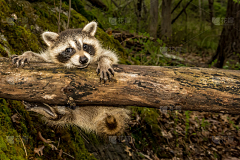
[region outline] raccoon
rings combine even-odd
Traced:
[[[94,37],[97,30],[97,22],[90,22],[82,29],[69,29],[64,31],[59,34],[52,32],[44,32],[42,35],[43,41],[47,44],[48,48],[39,54],[31,51],[28,51],[19,56],[15,55],[11,56],[12,63],[19,67],[24,67],[25,63],[28,63],[32,60],[41,60],[47,62],[56,63],[65,66],[70,69],[74,67],[81,68],[85,68],[89,65],[96,63],[98,64],[96,71],[100,76],[100,83],[102,79],[105,82],[113,76],[114,76],[114,71],[111,64],[117,64],[118,60],[117,55],[113,51],[102,48],[100,42]],[[28,111],[32,111],[41,114],[48,124],[53,126],[62,127],[69,125],[76,125],[89,132],[94,132],[99,135],[112,135],[121,134],[130,118],[128,109],[112,107],[94,106],[78,107],[74,108],[63,106],[51,106],[47,104],[40,104],[25,102],[24,103]]]
[[[58,127],[65,127],[70,125],[74,125],[79,127],[88,132],[92,132],[98,135],[103,136],[114,135],[118,135],[122,134],[127,125],[127,123],[130,119],[130,110],[123,108],[117,107],[119,108],[113,107],[97,107],[95,106],[77,107],[73,109],[63,106],[51,106],[47,104],[43,104],[31,103],[23,101],[27,111],[32,111],[43,115],[43,119],[48,125]]]
[[[69,29],[64,31],[59,34],[52,32],[47,31],[42,34],[42,38],[48,47],[46,50],[39,54],[29,51],[26,52],[21,55],[15,55],[11,56],[12,63],[19,67],[19,66],[24,67],[25,63],[29,63],[31,59],[32,60],[42,60],[46,62],[50,62],[60,64],[66,66],[67,68],[71,68],[75,67],[80,68],[86,68],[88,65],[96,63],[98,64],[96,71],[98,75],[100,72],[100,82],[102,79],[105,83],[109,78],[109,81],[113,75],[114,77],[114,71],[111,64],[117,64],[118,60],[117,54],[112,51],[102,48],[100,42],[94,37],[97,30],[97,23],[93,21],[89,23],[82,29],[81,28],[75,29]]]

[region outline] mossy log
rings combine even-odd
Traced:
[[[108,81],[104,84],[96,73],[96,66],[90,66],[84,69],[70,69],[50,63],[44,63],[34,62],[23,68],[17,68],[10,62],[8,58],[0,58],[0,97],[4,98],[34,102],[39,102],[58,105],[76,104],[76,106],[129,106],[150,107],[159,109],[164,106],[171,107],[179,106],[183,110],[211,111],[238,114],[240,113],[240,71],[234,70],[214,69],[208,68],[170,67],[148,66],[122,65],[114,65],[115,75],[112,81]]]

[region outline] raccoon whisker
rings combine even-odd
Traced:
[[[42,38],[48,47],[46,50],[40,51],[40,53],[35,53],[31,51],[24,52],[22,55],[15,55],[10,58],[14,66],[24,66],[24,64],[33,61],[41,61],[58,64],[68,69],[75,68],[85,68],[97,62],[98,66],[96,70],[97,74],[100,78],[100,83],[103,79],[106,84],[107,79],[111,79],[114,74],[112,67],[113,64],[117,64],[119,59],[116,53],[116,49],[108,47],[103,48],[104,41],[99,41],[95,36],[97,29],[97,23],[93,21],[82,28],[66,30],[60,33],[56,33],[47,31],[42,34]],[[75,126],[79,127],[85,132],[93,132],[97,135],[112,135],[122,133],[126,124],[130,120],[129,114],[130,110],[125,109],[120,111],[119,108],[111,109],[107,107],[95,107],[77,108],[73,110],[67,107],[63,108],[55,106],[34,104],[29,106],[25,106],[28,111],[32,111],[41,115],[42,115],[41,120],[44,120],[47,125],[57,128],[65,128],[75,124]],[[84,136],[83,132],[79,132],[84,139],[88,142]],[[106,117],[105,112],[112,116]],[[61,114],[63,110],[65,114]],[[31,115],[36,116],[36,113]],[[74,46],[74,48],[68,48]]]

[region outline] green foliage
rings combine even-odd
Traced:
[[[239,62],[235,62],[235,60],[231,60],[227,61],[225,65],[222,67],[225,69],[231,69],[236,70],[240,70],[240,63]]]
[[[205,128],[210,125],[210,123],[204,120],[206,119],[204,117],[201,122],[201,127]]]
[[[209,69],[210,68],[216,64],[217,63],[217,59],[216,59],[209,65]]]
[[[29,157],[34,156],[33,149],[39,145],[46,145],[44,151],[44,155],[48,156],[57,157],[58,152],[53,152],[51,148],[42,142],[37,143],[37,131],[40,131],[44,137],[53,140],[55,145],[58,141],[61,135],[61,142],[59,146],[61,148],[66,152],[72,155],[77,159],[95,159],[93,155],[91,155],[85,147],[84,140],[74,126],[69,131],[68,128],[60,133],[53,131],[51,127],[46,126],[42,120],[35,116],[30,116],[31,112],[27,112],[24,107],[19,101],[7,100],[0,98],[0,160],[12,159],[20,160],[25,159],[25,153],[22,142],[16,137],[23,136],[28,137],[28,143],[25,144]],[[27,23],[20,21],[13,23],[0,23],[0,36],[4,34],[3,42],[0,38],[0,52],[1,56],[7,56],[6,47],[10,50],[10,54],[21,54],[25,51],[30,50],[38,52],[46,46],[41,38],[42,32],[46,30],[56,32],[58,31],[58,17],[56,13],[51,10],[54,8],[53,1],[37,2],[32,4],[28,3],[23,5],[19,2],[13,1],[8,4],[4,0],[0,0],[0,9],[5,12],[0,12],[0,19],[3,20],[10,16],[14,12],[19,19],[26,18],[28,19]],[[127,55],[125,51],[118,41],[111,37],[100,28],[98,28],[96,36],[102,43],[104,47],[114,49],[121,58],[121,62],[125,63],[124,57]],[[71,10],[71,15],[70,28],[81,28],[89,21],[75,10]],[[87,136],[91,138],[91,143],[98,144],[103,143],[94,134],[90,134]],[[67,16],[63,13],[61,13],[61,30],[65,30],[64,25],[67,21]],[[12,123],[11,116],[18,112],[21,116],[18,123]],[[9,143],[6,137],[14,135],[15,139],[13,144]],[[63,2],[62,8],[64,12],[68,12],[68,6]]]
[[[185,138],[187,138],[188,134],[189,125],[189,121],[190,113],[192,111],[185,111],[186,119],[185,125],[186,125],[185,131],[186,135],[185,133]]]
[[[73,0],[70,2],[72,2],[71,6],[75,11],[79,13],[83,16],[89,21],[93,21],[93,20],[97,21],[96,15],[95,17],[91,12],[90,12],[86,10],[85,10],[84,6],[84,2],[80,0]],[[103,28],[101,24],[101,21],[98,21],[98,25],[102,30]],[[63,2],[65,2],[68,6],[69,0],[63,0]]]
[[[144,124],[141,126],[131,128],[130,132],[132,133],[132,138],[133,136],[136,142],[142,142],[140,143],[135,143],[136,147],[137,148],[141,150],[150,146],[151,145],[153,149],[154,152],[160,154],[160,147],[159,143],[163,143],[163,142],[162,138],[160,141],[159,137],[161,137],[161,132],[160,128],[158,124],[159,113],[156,109],[139,107],[131,107],[132,113],[132,117],[137,116],[137,115],[142,118],[142,120],[141,124]],[[148,132],[141,132],[144,130],[148,130]]]
[[[236,3],[239,3],[240,5],[240,1],[238,0],[232,0]]]

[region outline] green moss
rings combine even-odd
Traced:
[[[4,152],[0,149],[0,160],[10,160],[9,157],[8,159]]]
[[[39,117],[34,116],[30,116],[31,112],[27,112],[20,101],[11,100],[7,100],[0,98],[0,160],[13,159],[20,160],[25,159],[25,154],[22,142],[16,137],[21,136],[26,136],[28,139],[27,143],[25,144],[29,157],[34,156],[33,149],[39,145],[44,144],[43,142],[37,142],[37,131],[40,131],[45,138],[53,140],[57,144],[60,136],[61,138],[59,148],[75,157],[75,159],[95,159],[93,155],[91,155],[85,147],[85,141],[81,136],[79,132],[75,127],[65,130],[58,134],[55,129],[47,126],[44,123]],[[38,52],[46,46],[41,38],[41,32],[47,30],[57,32],[58,30],[58,14],[52,12],[53,7],[53,1],[30,3],[23,1],[24,5],[15,3],[18,1],[12,1],[8,3],[4,0],[0,0],[0,8],[2,12],[0,12],[0,19],[3,20],[15,13],[19,19],[27,18],[28,21],[25,23],[21,21],[14,23],[0,23],[1,32],[7,40],[5,44],[0,39],[0,56],[7,56],[5,47],[9,48],[11,54],[21,54],[26,51],[30,50],[36,52]],[[102,43],[104,47],[112,49],[120,56],[120,62],[125,63],[125,51],[119,42],[112,37],[105,33],[102,29],[98,28],[96,36]],[[83,15],[72,9],[71,14],[70,28],[81,28],[90,21],[95,19],[90,14],[86,12],[90,17],[85,18]],[[58,152],[54,152],[47,144],[44,150],[44,155],[51,157],[53,156],[57,157]],[[94,144],[97,145],[102,143],[95,134],[88,133],[89,140]],[[18,123],[13,123],[10,117],[18,112],[21,116]],[[7,140],[7,136],[14,136],[15,140],[13,144]],[[61,21],[67,23],[67,16],[62,13],[61,16]],[[63,11],[68,11],[68,6],[64,4],[62,5]],[[64,25],[61,23],[61,31],[64,30]],[[99,22],[99,27],[102,27]],[[35,29],[39,27],[39,30]]]
[[[5,142],[4,141],[2,137],[0,137],[0,149],[3,151],[7,151],[7,147]]]
[[[9,159],[7,158],[14,159],[24,159],[25,154],[23,149],[22,146],[17,140],[19,136],[18,132],[14,129],[12,124],[10,116],[12,115],[11,110],[9,107],[10,104],[4,99],[0,99],[0,124],[1,122],[0,129],[0,156],[1,154],[0,159]],[[14,141],[9,141],[9,138],[7,137],[13,137],[15,138]]]
[[[158,120],[160,112],[155,109],[146,108],[140,107],[131,107],[132,113],[132,117],[138,115],[142,118],[143,122],[140,122],[145,125],[141,126],[141,130],[139,130],[139,126],[137,126],[133,128],[132,129],[131,127],[132,135],[135,139],[135,141],[141,141],[141,143],[136,143],[136,148],[137,148],[141,150],[151,145],[151,149],[152,147],[155,154],[156,153],[161,154],[159,146],[160,146],[160,144],[164,142],[164,139],[159,139],[159,137],[163,137],[161,135],[161,130],[158,124]],[[142,130],[146,130],[149,132],[142,132]]]
[[[93,21],[93,20],[97,21],[97,17],[96,17],[90,12],[85,10],[83,2],[80,0],[75,0],[73,1],[72,2],[71,7],[76,11],[79,13],[89,21]],[[98,26],[102,29],[103,29],[102,25],[99,21],[98,23]],[[67,0],[63,0],[63,2],[65,2],[68,6],[69,1]],[[72,12],[71,13],[72,15]]]

